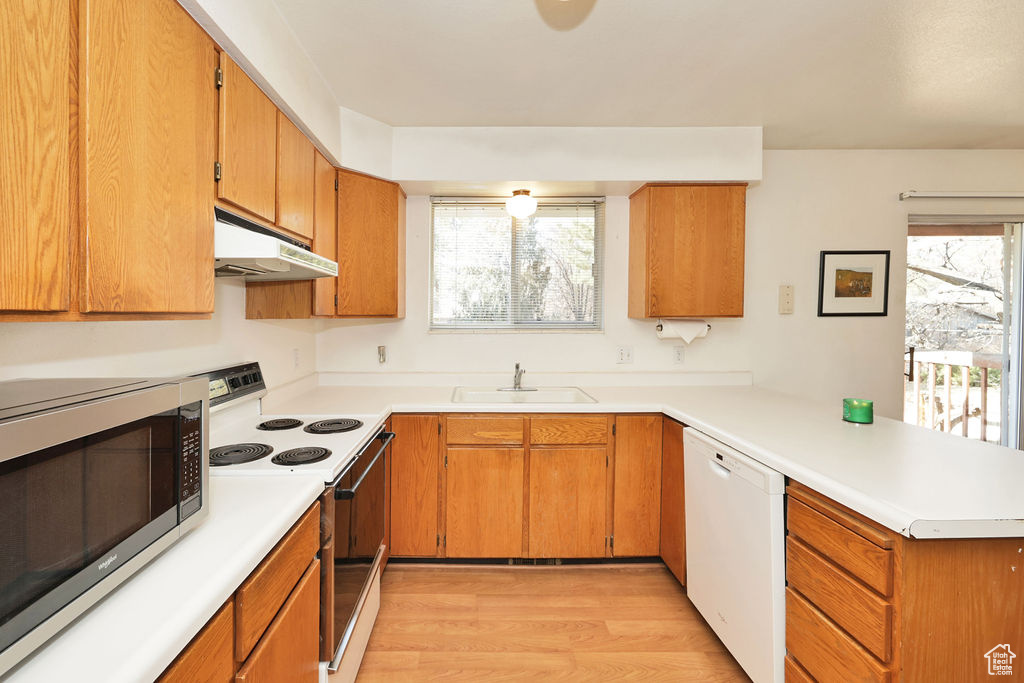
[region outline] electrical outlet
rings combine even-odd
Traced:
[[[293,348],[293,363],[294,369],[298,369],[301,364],[301,356],[299,348]]]
[[[675,364],[683,364],[684,360],[685,346],[673,346],[673,359]]]
[[[628,364],[633,363],[633,350],[631,346],[619,346],[617,349],[616,364]]]
[[[791,285],[780,285],[779,289],[778,310],[779,314],[785,314],[783,315],[793,314],[794,310],[794,287]]]

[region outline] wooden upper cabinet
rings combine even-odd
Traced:
[[[314,235],[314,211],[315,149],[311,141],[282,112],[278,111],[277,164],[277,225],[301,236],[312,239]]]
[[[658,556],[660,551],[660,513],[662,446],[662,416],[641,416],[617,416],[616,423],[613,504],[613,554],[618,557],[629,556]]]
[[[313,251],[332,260],[337,261],[337,171],[319,151],[314,151],[314,184]],[[334,316],[336,309],[335,299],[337,290],[337,277],[317,278],[313,283],[313,314],[320,316]]]
[[[72,12],[77,3],[30,0],[6,0],[0,4],[0,125],[0,282],[0,311],[64,311],[69,307],[72,212],[72,165],[70,139],[72,90]]]
[[[646,185],[630,197],[628,313],[631,318],[740,317],[743,313],[745,206],[746,184],[720,184],[716,185]]]
[[[339,183],[338,202],[338,260],[339,266],[337,315],[344,317],[405,317],[405,194],[398,184],[342,169],[338,174]]]
[[[219,149],[218,158],[221,165],[221,178],[217,185],[217,197],[273,223],[276,218],[277,109],[273,103],[227,54],[222,52],[220,56],[222,83],[219,92]]]
[[[175,0],[83,0],[83,40],[80,88],[83,169],[81,192],[83,222],[80,305],[82,312],[200,313],[213,311],[213,252],[215,131],[216,91],[212,80],[217,56],[213,41]]]

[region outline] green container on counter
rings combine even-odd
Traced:
[[[869,424],[873,423],[873,401],[866,399],[843,398],[843,420],[853,423],[864,424]]]

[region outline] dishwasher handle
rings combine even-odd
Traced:
[[[727,468],[723,465],[713,460],[707,460],[709,469],[717,476],[723,479],[728,479],[732,474],[731,470]]]

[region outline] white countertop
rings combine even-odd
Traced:
[[[154,680],[200,630],[325,488],[321,477],[285,476],[211,478],[210,516],[34,654],[8,675],[7,683],[33,683],[65,681],[80,683],[137,683]]]
[[[677,387],[581,387],[598,402],[587,404],[480,404],[452,403],[452,386],[425,387],[321,385],[299,393],[283,393],[279,401],[272,394],[264,399],[265,409],[275,413],[340,414],[351,413],[513,412],[602,413],[661,412],[701,431],[903,535],[921,538],[1024,537],[1024,453],[879,417],[873,425],[857,425],[841,421],[841,405],[825,405],[749,386]]]

